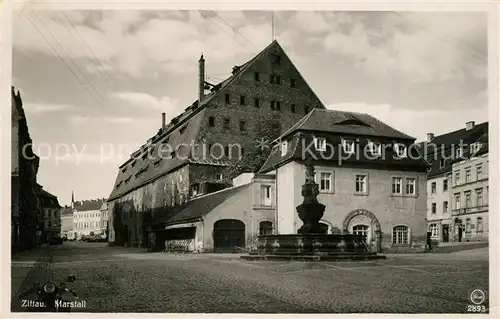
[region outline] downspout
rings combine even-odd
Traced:
[[[276,191],[275,200],[275,225],[276,225],[275,229],[275,233],[278,234],[278,225],[279,221],[278,214],[278,170],[276,167],[275,182],[275,193]]]

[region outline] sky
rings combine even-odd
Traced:
[[[14,12],[13,39],[13,84],[21,93],[35,150],[41,158],[38,181],[44,188],[58,197],[61,205],[69,204],[72,190],[77,200],[107,197],[111,191],[120,165],[141,145],[161,127],[161,113],[166,112],[168,120],[179,114],[197,99],[198,58],[203,52],[208,82],[217,83],[229,76],[233,66],[246,62],[271,42],[274,35],[326,108],[368,113],[421,141],[431,132],[437,135],[465,127],[466,121],[487,122],[487,17],[485,13],[463,12],[396,12],[282,11],[274,12],[274,33],[271,12],[257,11],[55,11],[22,11]]]

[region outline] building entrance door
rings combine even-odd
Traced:
[[[238,249],[245,248],[245,224],[239,220],[229,219],[225,219],[223,220],[219,220],[214,223],[213,236],[214,244],[214,248],[215,252],[238,252]]]
[[[442,225],[442,237],[443,235],[442,240],[444,242],[448,242],[449,240],[449,225]]]

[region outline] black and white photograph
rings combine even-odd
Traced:
[[[490,43],[499,33],[490,26],[495,17],[487,5],[474,10],[456,8],[423,10],[383,7],[379,9],[294,8],[293,3],[281,9],[224,9],[223,5],[183,8],[108,8],[30,7],[29,3],[11,9],[11,43],[2,41],[2,51],[11,49],[10,120],[5,110],[2,123],[11,136],[3,145],[4,162],[10,158],[10,215],[5,211],[4,231],[5,263],[10,262],[10,313],[127,313],[328,314],[498,314],[498,296],[494,297],[490,268],[498,223],[496,212],[497,159],[489,160],[490,139],[498,145],[492,90],[491,63],[498,58]]]

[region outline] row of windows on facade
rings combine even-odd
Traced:
[[[475,154],[480,150],[481,144],[482,143],[475,142],[477,143],[473,143],[469,146],[470,154]],[[463,149],[462,147],[458,147],[455,151],[455,158],[461,158],[463,155]],[[442,158],[444,159],[440,159],[440,169],[443,169],[446,165],[446,159]]]
[[[466,183],[470,183],[474,181],[479,181],[485,179],[485,177],[483,173],[483,168],[482,164],[476,164],[475,167],[475,180],[472,179],[472,167],[469,166],[464,168],[465,176],[464,180],[462,180],[462,174],[460,170],[455,171],[454,174],[455,182],[454,180],[454,185],[460,185]]]
[[[416,178],[410,177],[391,177],[391,194],[394,195],[416,195]],[[322,192],[332,192],[334,183],[334,174],[331,172],[319,172],[319,182],[317,178],[318,174],[315,175],[315,180],[319,185],[319,190]],[[355,176],[354,185],[355,193],[364,194],[368,194],[368,174],[357,174]]]
[[[48,218],[52,218],[52,211],[50,210],[46,210],[47,216]],[[54,218],[58,218],[58,211],[54,211],[53,214],[54,212],[53,216]]]
[[[53,224],[51,221],[47,221],[47,227],[58,227],[59,224],[57,222],[53,222]]]
[[[281,101],[275,100],[270,100],[269,103],[271,110],[277,111],[281,111],[281,105],[282,107]],[[254,107],[259,108],[262,104],[262,100],[258,98],[254,98],[253,103]],[[239,99],[239,104],[241,105],[245,105],[247,104],[246,100],[246,96],[240,94]],[[231,96],[229,93],[225,93],[225,103],[230,105],[231,101]],[[290,110],[293,114],[298,112],[296,104],[291,104],[290,106]],[[308,108],[310,107],[304,107],[304,114],[308,114],[310,109]]]
[[[104,212],[80,212],[75,215],[76,218],[82,218],[99,217],[103,217],[103,218],[107,217],[107,212],[103,211]]]
[[[479,234],[483,233],[483,218],[481,217],[477,217],[476,219],[476,223],[472,223],[470,218],[466,218],[465,227],[465,229],[464,229],[466,233],[471,233],[473,229],[474,229],[477,234]],[[431,232],[431,236],[434,237],[439,237],[440,235],[440,228],[438,224],[431,224],[429,227],[429,231]]]
[[[488,198],[489,188],[490,187],[486,186],[485,194],[483,194],[483,188],[478,188],[474,190],[475,196],[475,205],[472,204],[472,191],[464,191],[464,203],[463,208],[468,208],[485,206],[488,202]],[[454,193],[454,209],[456,210],[462,208],[462,202],[461,197],[462,199],[461,193]]]
[[[465,201],[464,204],[464,208],[478,207],[485,206],[489,200],[487,195],[488,191],[488,186],[486,189],[486,194],[483,194],[483,188],[479,188],[475,190],[475,201],[473,206],[472,201],[472,191],[464,191],[464,197]],[[460,192],[455,194],[455,202],[454,209],[461,209],[462,207],[461,196]],[[442,207],[443,213],[449,213],[449,205],[448,201],[443,201],[443,205]],[[435,202],[431,204],[431,214],[437,214],[437,205]]]
[[[343,151],[347,154],[356,154],[356,144],[354,140],[342,138],[341,143]],[[372,141],[368,140],[368,152],[375,156],[382,156],[382,143]],[[324,152],[327,151],[327,143],[326,138],[318,137],[314,137],[314,145],[316,150]],[[407,156],[407,149],[406,145],[399,143],[394,143],[393,146],[397,156],[403,158]],[[281,155],[284,156],[288,153],[288,142],[284,141],[281,145]]]
[[[82,228],[88,228],[107,227],[107,221],[102,221],[100,222],[95,221],[91,222],[74,222],[75,228],[81,229]]]

